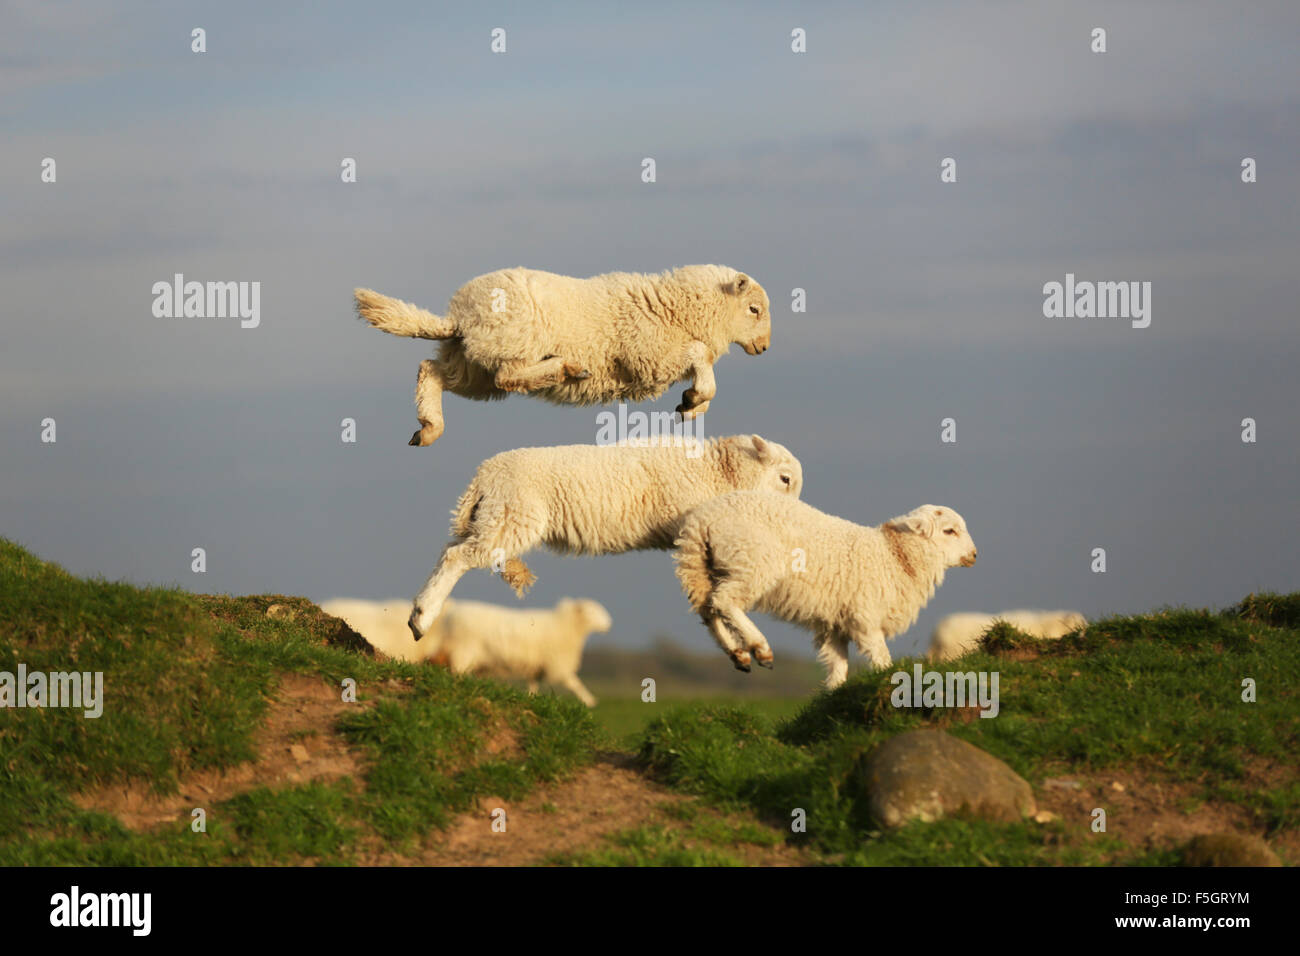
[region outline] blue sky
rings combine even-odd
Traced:
[[[956,569],[895,653],[910,651],[942,613],[1027,606],[1075,607],[1091,615],[1174,604],[1225,604],[1256,588],[1295,590],[1300,522],[1296,494],[1300,263],[1300,62],[1292,55],[1300,14],[1292,4],[1105,4],[579,5],[15,3],[0,6],[0,345],[0,530],[75,571],[217,591],[382,597],[414,594],[443,546],[448,512],[480,459],[511,446],[594,441],[597,410],[446,399],[447,433],[432,449],[408,449],[415,371],[429,344],[379,335],[351,317],[350,288],[363,284],[440,310],[460,283],[492,269],[519,264],[577,275],[718,261],[754,274],[774,299],[774,348],[758,359],[734,352],[720,363],[706,434],[759,433],[788,445],[805,461],[806,501],[870,524],[930,501],[962,511],[981,550],[975,569]],[[663,631],[704,649],[712,643],[687,611],[664,553],[581,560],[539,556],[533,604],[577,594],[604,601],[616,619],[609,640],[636,645]],[[261,281],[262,324],[153,317],[151,285],[179,271],[193,279]],[[1153,282],[1153,324],[1043,318],[1041,287],[1065,277]],[[505,585],[480,572],[462,580],[457,595],[514,603]],[[778,652],[807,653],[807,636],[766,621]],[[958,419],[958,443],[939,443],[939,419]],[[1089,52],[1091,27],[1107,28],[1109,53]],[[1241,157],[1259,161],[1259,183],[1240,183]],[[358,419],[358,444],[339,442],[341,418]],[[958,183],[940,184],[938,162],[957,158]],[[39,443],[40,420],[58,420],[58,444]],[[208,574],[189,573],[194,546],[208,549]],[[1090,573],[1091,548],[1107,548],[1108,574]],[[357,158],[359,182],[340,183],[341,158]],[[1245,416],[1259,421],[1258,444],[1238,440]],[[792,288],[807,289],[808,313],[789,313]],[[489,32],[506,28],[508,53],[489,53]],[[208,53],[190,53],[192,27],[207,29]],[[789,52],[793,27],[807,29],[808,53]],[[57,159],[58,183],[39,182],[44,156]],[[656,158],[658,182],[640,182],[644,156]],[[645,409],[672,409],[680,387]]]

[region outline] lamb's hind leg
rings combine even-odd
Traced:
[[[440,614],[443,604],[460,578],[473,567],[487,565],[478,560],[477,550],[472,542],[448,545],[434,571],[414,601],[408,624],[416,641],[420,640]]]
[[[434,360],[423,360],[418,373],[415,397],[418,417],[422,427],[414,433],[408,444],[412,446],[429,446],[443,433],[445,427],[442,409],[442,395],[445,385],[438,362]]]
[[[744,604],[739,593],[739,587],[731,580],[725,580],[716,587],[710,603],[713,610],[725,621],[726,625],[737,632],[758,664],[769,669],[773,667],[774,656],[766,638],[746,614]]]
[[[502,390],[523,393],[561,384],[570,380],[582,380],[590,377],[590,372],[577,363],[567,361],[559,356],[549,356],[539,362],[530,364],[522,361],[507,362],[500,367],[495,376],[495,386]]]
[[[730,628],[720,615],[707,609],[701,612],[702,619],[718,645],[732,660],[737,669],[748,673],[751,669],[751,656],[743,642]]]

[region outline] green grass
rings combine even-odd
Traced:
[[[732,706],[758,716],[774,721],[793,717],[804,706],[804,699],[745,697],[715,694],[675,699],[670,703],[661,701],[651,703],[643,702],[639,697],[623,698],[604,696],[598,692],[599,702],[592,712],[597,724],[626,749],[635,749],[650,724],[669,709],[683,706],[693,709],[718,706]]]
[[[989,634],[986,646],[943,669],[1000,672],[1000,717],[961,721],[949,710],[895,708],[889,675],[913,664],[905,660],[886,672],[860,674],[832,693],[815,696],[796,717],[776,727],[736,707],[675,708],[658,718],[644,733],[639,752],[643,764],[660,779],[723,806],[754,810],[774,825],[785,825],[797,807],[807,812],[808,834],[792,837],[833,858],[852,863],[983,864],[1159,862],[1163,857],[1114,838],[1027,824],[1007,826],[949,820],[940,825],[913,825],[888,834],[877,829],[853,780],[858,761],[875,746],[899,732],[925,727],[940,727],[1002,759],[1034,785],[1051,775],[1134,767],[1200,788],[1206,798],[1224,798],[1232,784],[1244,785],[1253,766],[1281,764],[1292,768],[1300,739],[1300,701],[1294,675],[1300,673],[1300,634],[1291,622],[1295,598],[1272,598],[1221,612],[1175,610],[1097,621],[1083,634],[1040,643],[1003,624]],[[1295,828],[1297,793],[1295,779],[1267,794],[1236,796],[1274,829]],[[1242,702],[1243,678],[1257,682],[1258,702]],[[1019,659],[1032,649],[1036,659]]]
[[[858,674],[833,693],[816,692],[809,668],[794,660],[769,688],[733,675],[708,685],[721,662],[661,646],[663,666],[642,651],[621,662],[611,650],[596,653],[592,688],[603,701],[592,713],[567,694],[527,695],[505,683],[452,676],[442,669],[377,660],[354,632],[304,599],[272,594],[238,598],[80,579],[0,538],[0,671],[103,671],[104,716],[88,720],[76,709],[28,708],[0,711],[0,865],[115,865],[350,864],[382,854],[414,854],[426,838],[488,794],[515,801],[539,786],[565,777],[617,744],[635,752],[650,775],[700,800],[662,806],[656,816],[552,862],[570,865],[738,865],[789,843],[804,861],[856,865],[1170,865],[1178,850],[1117,831],[1093,835],[1077,821],[1001,825],[957,818],[884,831],[871,819],[854,777],[862,756],[897,732],[940,727],[1004,760],[1038,788],[1046,777],[1126,772],[1177,784],[1191,806],[1210,800],[1238,807],[1258,832],[1289,839],[1300,825],[1300,686],[1300,595],[1256,594],[1221,612],[1174,609],[1095,622],[1082,634],[1040,643],[1001,624],[979,649],[944,669],[999,672],[1001,716],[990,721],[941,710],[892,707],[890,672]],[[272,695],[287,675],[305,675],[335,688],[355,680],[360,703],[290,737],[313,746],[336,734],[356,750],[359,770],[353,777],[259,786],[208,806],[206,833],[192,830],[188,810],[146,831],[134,832],[112,815],[83,809],[72,799],[80,791],[121,784],[173,795],[188,776],[253,760]],[[656,674],[659,703],[644,703],[633,694],[644,674]],[[1255,682],[1257,702],[1242,702],[1242,681]],[[806,833],[791,831],[795,810],[807,820]]]
[[[87,720],[80,710],[49,708],[6,709],[0,726],[0,865],[44,864],[169,865],[236,863],[352,862],[366,837],[402,848],[488,793],[517,798],[542,781],[555,780],[590,760],[602,733],[580,703],[552,696],[530,698],[503,684],[452,677],[443,670],[374,660],[354,632],[304,599],[273,595],[233,598],[77,578],[0,538],[0,671],[90,671],[104,672],[104,715]],[[312,675],[338,688],[346,677],[356,681],[359,699],[375,705],[357,707],[317,733],[339,732],[362,750],[364,771],[360,779],[254,789],[207,808],[207,832],[192,831],[189,815],[146,832],[132,832],[110,815],[80,809],[72,795],[107,784],[135,784],[166,795],[191,771],[226,768],[256,757],[253,734],[267,711],[269,697],[285,674]],[[491,758],[479,751],[487,734],[508,734],[516,744]]]

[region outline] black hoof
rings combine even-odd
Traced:
[[[733,660],[733,663],[736,669],[746,673],[750,673],[752,668],[748,665]]]
[[[421,432],[417,430],[407,444],[410,446],[419,446],[420,442]]]
[[[770,661],[764,662],[763,660],[755,658],[755,659],[760,666],[770,670],[774,669],[774,661]]]

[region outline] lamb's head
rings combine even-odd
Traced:
[[[767,350],[771,343],[771,316],[769,299],[761,285],[744,273],[728,270],[732,274],[722,283],[722,290],[728,313],[729,341],[738,344],[750,355],[757,355]]]
[[[931,542],[943,555],[945,567],[971,566],[976,562],[977,551],[963,518],[951,508],[931,505],[924,505],[904,515],[891,519],[885,526],[895,531],[917,535]]]
[[[606,633],[612,628],[612,618],[606,609],[598,602],[588,599],[576,599],[564,598],[557,607],[570,611],[581,622],[584,636],[590,633]]]
[[[729,477],[737,490],[761,490],[790,495],[795,499],[799,498],[802,488],[802,468],[798,459],[784,446],[764,439],[760,435],[736,436],[721,440],[735,454],[734,465]]]

